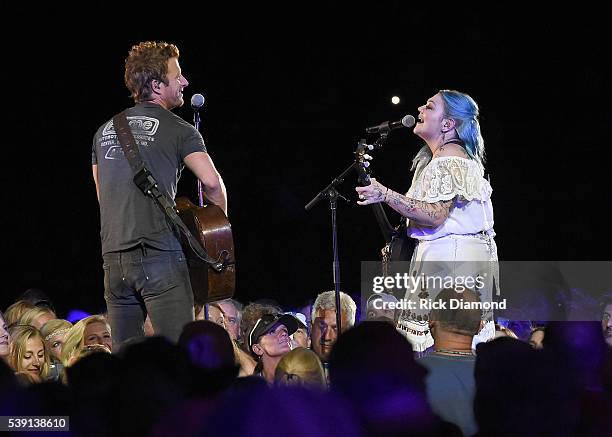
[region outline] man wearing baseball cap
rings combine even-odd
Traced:
[[[291,316],[295,317],[298,324],[297,330],[290,336],[292,347],[292,349],[299,347],[310,349],[310,339],[308,330],[306,317],[304,314],[297,312],[288,312],[284,314],[293,315]]]
[[[291,350],[291,342],[290,335],[294,333],[298,328],[298,322],[294,316],[287,314],[266,314],[256,322],[247,339],[250,350],[258,362],[253,374],[264,377],[268,383],[273,384],[276,368],[278,363],[283,356]]]

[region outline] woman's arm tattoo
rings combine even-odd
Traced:
[[[429,226],[439,226],[447,217],[454,202],[454,198],[447,201],[441,201],[434,203],[428,203],[407,197],[390,190],[386,197],[387,203],[400,214],[421,224]]]

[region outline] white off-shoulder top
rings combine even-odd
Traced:
[[[415,173],[412,184],[405,196],[421,201],[432,203],[448,200],[455,198],[455,202],[446,220],[437,228],[425,227],[411,221],[408,230],[408,236],[420,240],[433,240],[450,235],[472,235],[484,232],[494,237],[493,227],[494,223],[491,198],[492,188],[489,182],[484,177],[484,171],[482,165],[476,160],[453,156],[433,158],[422,170]]]

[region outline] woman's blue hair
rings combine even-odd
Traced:
[[[456,123],[455,128],[459,137],[465,144],[466,151],[471,158],[483,163],[485,159],[484,146],[484,141],[481,132],[479,122],[479,108],[477,104],[469,95],[453,90],[439,90],[444,102],[444,118],[454,119]]]

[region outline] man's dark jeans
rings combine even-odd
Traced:
[[[180,251],[163,251],[149,247],[141,246],[127,251],[103,254],[104,284],[104,294],[107,306],[108,318],[112,332],[113,350],[117,351],[121,344],[131,338],[144,336],[144,321],[147,314],[150,318],[155,334],[164,336],[173,342],[177,341],[184,325],[194,319],[193,295],[185,255]]]

